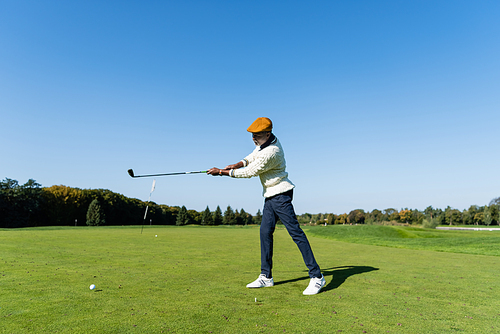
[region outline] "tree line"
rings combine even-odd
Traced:
[[[482,206],[472,205],[467,209],[460,211],[449,206],[443,210],[429,206],[423,211],[405,208],[400,210],[393,208],[389,208],[382,210],[375,209],[370,212],[366,212],[362,209],[353,210],[348,213],[338,214],[329,213],[311,214],[308,213],[298,216],[299,223],[308,224],[374,224],[395,223],[411,225],[422,225],[431,227],[439,225],[500,225],[500,197],[494,199],[487,205]]]
[[[104,189],[80,189],[61,185],[48,187],[43,187],[32,178],[22,185],[15,180],[7,178],[0,182],[0,228],[47,226],[116,225],[138,225],[143,223],[158,225],[237,225],[260,224],[262,216],[260,209],[254,217],[243,209],[236,210],[228,206],[223,213],[219,206],[213,211],[207,206],[204,211],[188,210],[184,207],[161,205],[132,198]],[[492,200],[489,205],[481,206],[473,205],[462,211],[448,207],[443,210],[430,206],[422,211],[406,208],[399,210],[392,208],[367,212],[360,208],[343,214],[325,213],[313,214],[307,213],[297,216],[300,224],[378,224],[393,223],[413,225],[417,224],[432,227],[439,225],[500,225],[500,197]]]
[[[261,216],[260,209],[254,217],[243,209],[235,210],[229,205],[223,213],[219,206],[213,212],[207,207],[205,211],[201,212],[186,209],[186,207],[160,205],[153,202],[146,202],[128,197],[105,189],[81,189],[58,185],[43,187],[32,178],[22,185],[15,180],[7,178],[0,182],[0,228],[48,226],[117,225],[139,225],[143,223],[158,225],[186,225],[190,224],[209,225],[240,225],[260,223]],[[145,217],[146,207],[148,212]]]

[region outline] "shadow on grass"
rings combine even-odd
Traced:
[[[355,275],[369,272],[379,270],[379,268],[368,266],[342,266],[338,267],[334,267],[321,270],[327,282],[328,282],[330,276],[332,279],[328,284],[324,286],[321,292],[329,291],[337,288],[343,284],[348,277]],[[295,282],[303,280],[310,280],[309,276],[306,276],[298,278],[284,281],[275,282],[275,285],[277,285]]]

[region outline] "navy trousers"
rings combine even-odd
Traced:
[[[320,268],[315,259],[310,245],[306,236],[299,224],[292,204],[293,194],[293,190],[265,199],[260,230],[261,256],[261,274],[265,274],[268,279],[272,277],[273,238],[273,236],[278,218],[284,224],[288,232],[298,247],[302,255],[304,261],[309,271],[310,278],[322,276]]]

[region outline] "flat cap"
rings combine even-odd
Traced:
[[[272,122],[269,118],[265,117],[259,117],[248,127],[247,131],[253,133],[262,132],[266,131],[267,132],[271,132],[273,127]]]

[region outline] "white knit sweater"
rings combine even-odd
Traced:
[[[293,183],[288,179],[288,173],[285,171],[286,165],[283,149],[278,139],[276,137],[270,145],[261,150],[259,145],[256,147],[254,151],[242,160],[245,168],[231,170],[229,176],[237,178],[250,178],[255,176],[259,176],[263,187],[263,196],[267,198],[289,191],[295,187]]]

